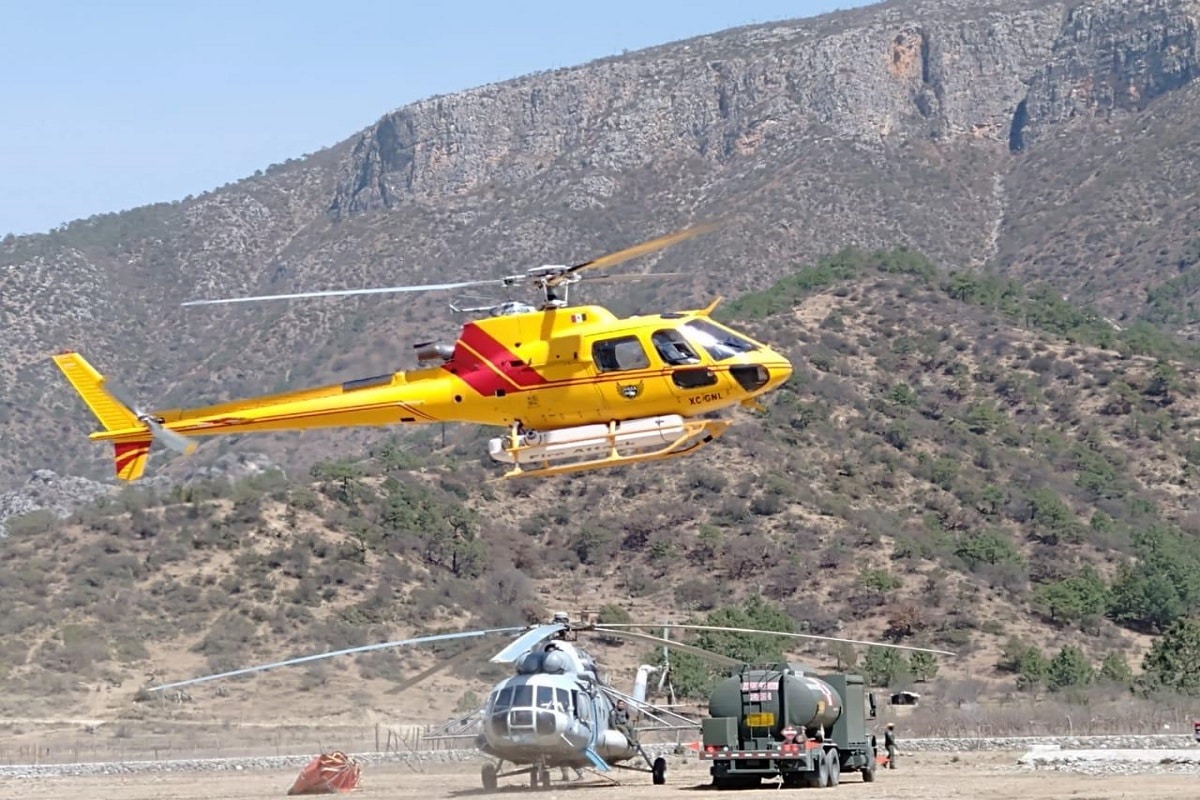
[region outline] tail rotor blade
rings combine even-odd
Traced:
[[[197,443],[188,437],[166,428],[151,417],[144,420],[151,431],[152,435],[170,449],[184,455],[190,455],[197,449]]]
[[[184,455],[190,455],[197,449],[197,442],[165,427],[151,415],[141,409],[128,392],[118,385],[106,380],[102,386],[103,391],[130,410],[149,429],[151,436],[170,449]]]
[[[137,403],[133,400],[131,395],[122,387],[106,378],[101,385],[101,389],[108,395],[134,413],[134,415],[140,418],[144,415]]]

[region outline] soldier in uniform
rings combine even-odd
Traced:
[[[624,735],[629,742],[636,745],[637,741],[635,732],[631,723],[631,718],[624,700],[618,699],[616,705],[610,716],[609,720],[611,728],[620,732]]]
[[[884,743],[888,758],[888,769],[895,769],[896,745],[894,727],[894,723],[888,723],[886,727]]]

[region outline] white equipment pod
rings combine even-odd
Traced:
[[[513,444],[510,435],[489,440],[489,454],[494,460],[508,464],[602,458],[610,455],[614,442],[619,456],[628,456],[661,449],[674,443],[685,434],[684,419],[679,414],[614,422],[611,437],[609,425],[598,424],[564,428],[547,431],[531,431],[517,436],[517,454],[507,450]]]

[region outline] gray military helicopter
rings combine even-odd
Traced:
[[[481,725],[474,745],[483,753],[498,760],[481,768],[482,786],[489,791],[497,788],[499,779],[528,773],[531,787],[550,786],[550,769],[591,769],[603,774],[619,768],[651,774],[653,784],[665,784],[666,759],[651,758],[637,740],[637,733],[629,723],[616,722],[617,708],[623,701],[627,714],[651,720],[659,731],[699,728],[694,720],[646,701],[649,674],[659,668],[648,665],[640,666],[630,695],[613,688],[593,657],[576,643],[579,632],[660,644],[665,648],[694,654],[718,666],[737,668],[741,661],[696,647],[631,629],[637,627],[658,627],[652,624],[573,623],[566,614],[559,613],[550,624],[438,634],[326,652],[150,687],[147,691],[161,691],[349,654],[471,638],[518,634],[516,638],[490,659],[492,663],[513,665],[515,674],[496,683],[479,713]],[[663,628],[714,630],[842,642],[953,655],[947,651],[806,634],[694,625],[670,624]],[[437,671],[438,667],[423,672],[416,680],[424,679]],[[628,763],[639,757],[644,766]],[[503,771],[506,763],[514,768]]]

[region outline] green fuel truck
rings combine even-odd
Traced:
[[[786,787],[835,787],[844,773],[859,771],[864,782],[873,782],[877,765],[875,736],[867,731],[868,720],[876,716],[874,696],[867,692],[862,677],[854,674],[814,675],[792,665],[784,663],[764,666],[747,665],[717,684],[709,699],[709,718],[702,720],[701,760],[711,762],[712,782],[717,789],[754,788],[765,778],[780,778]]]

